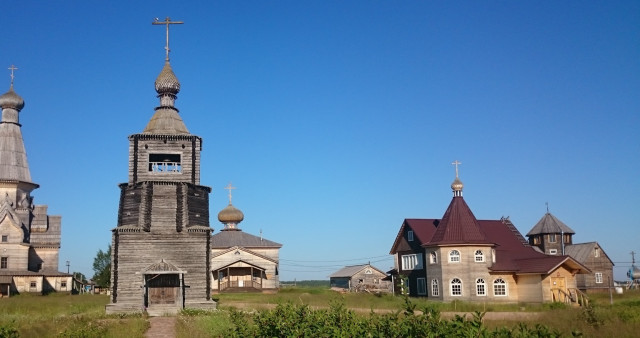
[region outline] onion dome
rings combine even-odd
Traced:
[[[221,223],[228,224],[237,224],[243,221],[244,215],[242,211],[236,208],[230,203],[230,204],[218,213],[218,219]]]
[[[158,94],[171,94],[176,95],[180,90],[180,84],[170,65],[169,61],[166,61],[164,66],[161,72],[157,78],[155,82],[155,88]]]
[[[23,98],[18,95],[13,89],[12,85],[9,90],[5,93],[0,96],[0,108],[5,109],[14,109],[18,111],[22,110],[24,106],[24,102]]]
[[[453,182],[452,181],[451,187],[454,197],[457,196],[462,196],[463,184],[459,179],[457,176]]]

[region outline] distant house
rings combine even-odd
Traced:
[[[388,276],[381,270],[369,264],[357,265],[347,266],[330,275],[330,286],[333,288],[338,288],[356,292],[361,291],[391,292],[391,282],[383,279]]]
[[[538,248],[547,255],[569,255],[591,270],[591,274],[583,274],[576,276],[578,289],[588,292],[601,291],[605,291],[611,286],[613,286],[613,268],[614,264],[612,261],[597,242],[579,243],[574,245],[572,237],[575,233],[572,229],[549,212],[547,212],[527,234],[530,244]]]
[[[544,254],[529,244],[508,218],[493,220],[477,220],[462,196],[463,185],[457,176],[452,184],[453,198],[441,219],[405,219],[389,252],[394,256],[395,270],[409,295],[425,297],[445,301],[463,300],[469,301],[514,302],[547,302],[551,301],[576,302],[580,296],[577,286],[577,275],[591,273],[589,269],[572,257],[566,255],[550,256]]]

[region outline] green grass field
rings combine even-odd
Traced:
[[[104,307],[108,302],[108,295],[82,295],[52,294],[45,296],[24,294],[19,296],[0,299],[0,338],[16,331],[20,337],[142,337],[149,324],[147,318],[141,315],[121,316],[105,314]],[[342,303],[346,309],[357,310],[352,313],[344,312],[340,316],[369,318],[372,310],[383,316],[404,315],[406,305],[403,297],[387,295],[378,296],[370,294],[338,294],[325,287],[296,287],[283,289],[278,294],[258,294],[244,293],[215,295],[220,310],[209,313],[197,311],[184,311],[178,318],[177,327],[178,337],[215,337],[230,336],[235,328],[232,317],[240,313],[252,319],[260,313],[274,312],[277,304],[293,304],[289,311],[302,311],[300,305],[307,307],[309,317],[316,311],[330,313],[331,304]],[[574,334],[581,334],[586,337],[635,337],[640,330],[640,290],[629,291],[621,295],[613,294],[614,305],[609,305],[609,294],[590,294],[592,307],[588,309],[567,307],[561,304],[523,304],[443,303],[427,301],[423,299],[410,299],[416,310],[428,308],[442,312],[442,318],[451,318],[447,312],[539,312],[537,319],[524,322],[529,327],[544,325],[552,331],[570,337]],[[492,330],[502,328],[519,328],[519,320],[485,320],[483,326]]]

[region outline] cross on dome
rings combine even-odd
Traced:
[[[233,187],[230,181],[229,184],[223,189],[227,189],[228,190],[229,204],[232,204],[232,190],[237,188],[235,187]]]
[[[165,48],[166,52],[166,61],[169,61],[169,54],[170,50],[169,45],[169,25],[174,24],[182,24],[185,22],[181,21],[173,21],[168,17],[166,17],[165,21],[161,21],[160,22],[158,18],[155,18],[151,25],[166,25],[166,44]]]
[[[10,79],[11,77],[11,87],[13,87],[14,79],[15,75],[14,77],[14,71],[18,69],[15,65],[12,64],[8,69],[11,70]]]

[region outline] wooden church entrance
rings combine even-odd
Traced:
[[[180,286],[179,274],[157,274],[155,275],[145,275],[146,281],[146,305],[149,306],[158,304],[176,304],[178,301]]]

